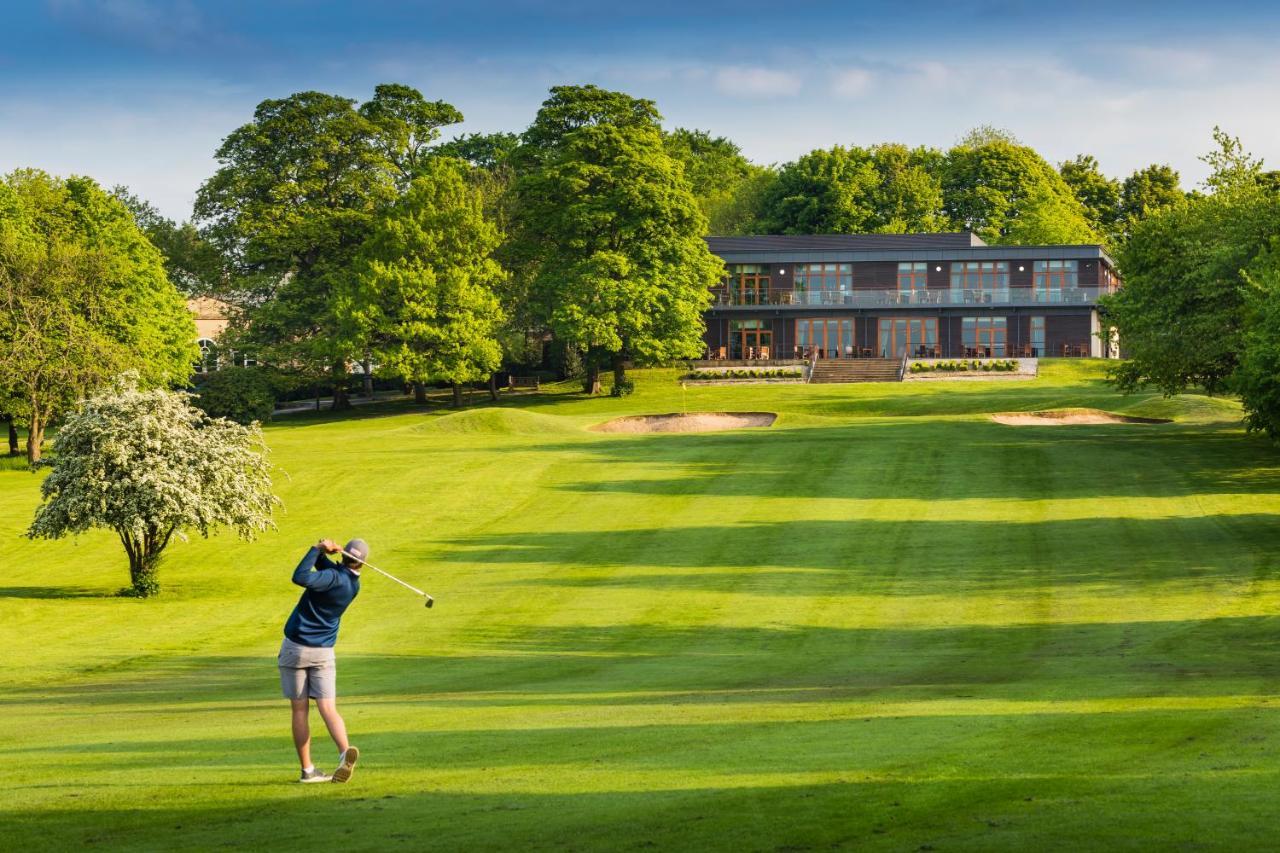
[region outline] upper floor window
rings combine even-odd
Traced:
[[[1074,260],[1051,260],[1049,261],[1036,261],[1034,265],[1034,276],[1033,280],[1035,296],[1039,300],[1059,298],[1064,290],[1076,290],[1078,283],[1078,262]]]
[[[796,290],[809,292],[826,291],[846,291],[852,289],[852,265],[848,263],[812,263],[808,264],[797,264],[794,269]]]
[[[957,290],[980,291],[986,293],[1005,290],[1009,284],[1008,264],[1004,262],[991,262],[971,261],[969,262],[952,262],[951,267],[951,287],[953,291]]]
[[[898,266],[897,277],[898,292],[913,292],[919,290],[925,290],[927,286],[927,274],[928,266],[927,262],[899,262]]]
[[[728,264],[727,287],[731,302],[738,304],[763,304],[767,302],[770,283],[770,278],[767,266],[758,264]]]

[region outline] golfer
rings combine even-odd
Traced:
[[[349,744],[344,721],[336,707],[336,666],[334,648],[342,615],[360,591],[360,563],[368,557],[368,546],[362,539],[353,539],[341,550],[334,540],[324,539],[311,547],[293,573],[292,582],[305,589],[284,626],[284,637],[278,657],[278,665],[284,697],[290,700],[292,708],[292,733],[301,767],[300,782],[345,782],[350,779],[359,754],[357,748]],[[337,769],[330,776],[315,768],[310,753],[309,699],[313,700],[339,752]],[[344,556],[342,563],[336,563],[324,556],[343,550],[357,559]]]

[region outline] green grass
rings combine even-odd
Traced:
[[[286,509],[277,532],[249,545],[226,537],[174,545],[162,570],[163,596],[146,602],[110,597],[128,578],[119,547],[106,533],[53,544],[19,540],[37,499],[37,476],[0,467],[0,530],[8,560],[0,590],[5,794],[0,809],[5,848],[492,849],[1243,849],[1262,845],[1280,775],[1280,590],[1274,554],[1280,497],[1280,453],[1240,430],[1238,406],[1220,398],[1115,395],[1095,362],[1047,363],[1038,380],[844,386],[679,387],[676,371],[647,371],[630,399],[584,399],[563,385],[492,408],[449,413],[386,405],[348,417],[301,415],[268,428]],[[437,596],[431,612],[385,579],[370,576],[343,625],[339,654],[340,705],[365,758],[349,786],[299,786],[273,660],[282,623],[297,596],[287,577],[305,547],[320,536],[368,538],[374,561]],[[613,416],[686,410],[777,410],[774,428],[699,435],[607,435],[584,430]],[[1071,406],[1174,419],[1172,424],[1012,428],[989,422],[984,413]],[[332,760],[317,730],[317,756]]]

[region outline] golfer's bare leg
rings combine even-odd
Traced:
[[[293,738],[302,770],[311,766],[309,721],[309,699],[291,699],[292,727]],[[318,704],[322,700],[316,700]]]
[[[345,753],[350,745],[348,739],[344,721],[336,707],[336,700],[331,698],[316,698],[315,702],[318,710],[330,734],[340,753]]]

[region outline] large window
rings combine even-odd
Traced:
[[[966,357],[1001,357],[1007,354],[1007,319],[1003,317],[963,317],[962,322],[962,341]]]
[[[804,358],[810,358],[815,355],[820,358],[854,357],[853,329],[851,320],[800,319],[796,321],[796,345],[799,355]]]
[[[985,303],[1007,301],[1009,282],[1008,266],[1006,262],[952,262],[951,267],[951,287],[953,303]]]
[[[905,353],[913,357],[933,357],[940,356],[937,345],[938,339],[937,318],[880,318],[878,326],[878,340],[880,357],[899,358]]]
[[[897,276],[897,286],[899,293],[910,293],[927,289],[927,272],[928,264],[924,262],[899,262]]]
[[[772,332],[767,321],[761,320],[730,321],[729,358],[734,359],[769,359],[774,357],[772,345]]]
[[[1032,351],[1031,355],[1034,357],[1043,357],[1045,354],[1045,316],[1032,316],[1030,319],[1030,344]]]
[[[852,265],[848,263],[811,263],[809,264],[797,264],[794,269],[795,282],[794,288],[803,304],[831,304],[843,301],[842,294],[852,289]]]
[[[728,275],[726,286],[731,304],[739,304],[754,305],[767,303],[770,280],[767,266],[755,264],[728,264]]]
[[[1064,291],[1074,292],[1078,285],[1078,262],[1074,260],[1060,260],[1056,261],[1036,261],[1034,265],[1034,297],[1036,302],[1059,303],[1064,302]]]

